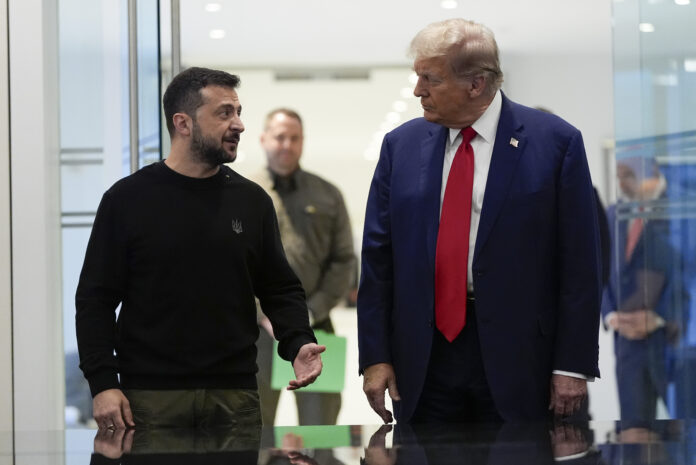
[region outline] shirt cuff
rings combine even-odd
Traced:
[[[571,455],[567,456],[554,458],[555,463],[556,462],[561,462],[573,460],[584,457],[590,453],[591,449],[587,449],[586,451]]]
[[[552,374],[555,374],[572,377],[585,380],[588,382],[593,382],[595,381],[595,377],[585,375],[573,372],[564,371],[560,370],[553,370]]]
[[[656,317],[656,329],[658,329],[664,327],[666,324],[665,320],[660,316],[658,314]]]
[[[92,397],[94,397],[101,392],[110,389],[120,389],[121,387],[119,381],[118,374],[115,370],[107,369],[103,369],[90,375],[87,379]]]
[[[604,318],[604,322],[605,328],[613,330],[610,324],[610,320],[618,313],[615,311],[610,311]]]

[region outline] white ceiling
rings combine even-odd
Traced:
[[[456,9],[442,9],[440,0],[216,0],[222,6],[218,12],[207,12],[205,6],[213,0],[180,0],[182,62],[224,67],[269,67],[384,66],[409,64],[405,52],[411,38],[428,23],[452,17],[463,17],[484,23],[494,31],[501,51],[505,54],[533,51],[542,54],[595,52],[599,50],[609,52],[611,47],[611,0],[459,0]],[[213,29],[225,30],[224,39],[211,39],[208,34]]]

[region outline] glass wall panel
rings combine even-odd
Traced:
[[[642,424],[657,417],[694,418],[696,410],[696,324],[691,316],[696,308],[696,32],[696,5],[686,0],[614,0],[614,42],[617,202],[608,209],[612,246],[612,277],[603,299],[604,324],[615,331],[616,372],[622,419]]]
[[[66,425],[71,426],[91,420],[91,396],[78,365],[74,318],[74,296],[91,227],[102,194],[117,180],[130,173],[129,120],[128,13],[127,2],[80,0],[63,0],[59,3],[60,37],[59,42],[60,58],[61,193],[62,233],[63,330],[66,361]],[[159,8],[157,0],[138,0],[137,5],[138,41],[139,167],[160,159],[159,80]]]

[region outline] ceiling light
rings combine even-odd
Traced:
[[[380,131],[384,134],[385,134],[390,131],[395,127],[395,124],[385,120],[380,124],[379,131]]]
[[[401,100],[398,100],[393,103],[393,109],[397,112],[403,112],[408,108],[407,103]]]
[[[225,30],[221,29],[214,29],[209,31],[209,37],[212,39],[221,39],[225,37]]]
[[[689,5],[691,3],[690,0],[674,0],[674,3],[677,5]]]
[[[640,23],[639,26],[639,30],[642,32],[654,32],[655,30],[655,28],[653,24],[649,23]]]
[[[204,6],[205,11],[210,12],[217,12],[221,10],[223,6],[219,3],[209,3]]]
[[[394,124],[398,123],[401,119],[401,115],[399,113],[395,112],[388,112],[385,119],[389,123]]]
[[[409,98],[414,97],[413,92],[413,88],[407,87],[403,87],[400,92],[401,97],[404,98]]]
[[[457,8],[458,4],[456,0],[443,0],[441,3],[441,7],[444,9],[453,9]]]
[[[684,62],[684,70],[687,72],[696,72],[696,59],[685,59]]]

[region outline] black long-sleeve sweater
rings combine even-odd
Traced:
[[[180,175],[159,161],[118,182],[104,194],[96,216],[76,294],[76,326],[81,365],[93,395],[110,388],[141,389],[255,388],[257,323],[254,297],[258,296],[279,340],[279,353],[285,360],[293,360],[302,344],[316,341],[309,325],[305,296],[299,281],[287,263],[280,240],[272,202],[263,189],[225,166],[211,178],[197,179]],[[115,310],[120,302],[121,308],[117,321]]]

